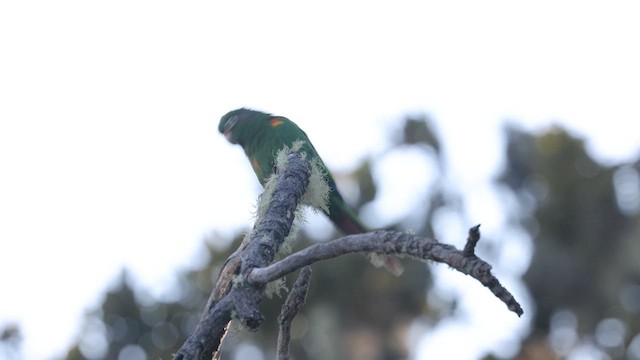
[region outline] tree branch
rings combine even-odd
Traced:
[[[269,266],[262,268],[255,268],[248,276],[247,281],[258,283],[266,283],[282,277],[303,267],[319,261],[331,259],[348,253],[361,252],[375,252],[383,254],[403,255],[422,260],[430,260],[448,265],[452,268],[476,279],[491,291],[513,311],[519,316],[523,313],[522,308],[509,292],[500,283],[491,272],[491,265],[474,255],[468,256],[465,251],[461,251],[450,245],[441,243],[436,240],[401,232],[379,230],[372,232],[352,235],[326,242],[315,244],[289,256]],[[478,229],[479,225],[470,229],[470,238],[479,239],[480,235]]]
[[[285,169],[279,169],[274,189],[264,216],[258,219],[252,235],[225,263],[200,323],[175,356],[175,360],[210,359],[218,352],[232,315],[251,331],[256,331],[264,319],[258,308],[266,284],[313,263],[355,252],[365,253],[374,252],[386,255],[398,255],[444,263],[457,270],[476,279],[491,291],[512,311],[521,316],[523,311],[520,305],[491,272],[491,266],[475,255],[475,247],[480,238],[479,225],[470,229],[465,249],[461,251],[450,245],[440,243],[436,240],[400,232],[388,231],[377,231],[349,236],[310,246],[271,265],[284,239],[289,233],[294,217],[295,210],[306,189],[311,171],[310,163],[297,153],[290,153]],[[292,314],[286,316],[284,307],[281,321],[288,327],[303,301],[309,276],[302,274],[311,273],[305,270],[300,276],[301,283],[288,297],[299,302]],[[282,354],[288,357],[288,340],[283,338],[281,344],[287,348]],[[282,331],[282,337],[287,336],[288,328]]]
[[[280,330],[277,345],[277,359],[282,360],[287,360],[290,358],[289,351],[291,325],[295,317],[298,313],[302,305],[304,304],[309,286],[311,272],[311,268],[307,266],[302,269],[287,298],[279,316],[278,321],[280,325]]]
[[[216,294],[208,304],[208,308],[195,330],[175,355],[174,360],[211,359],[218,351],[232,315],[251,331],[255,331],[264,319],[258,309],[266,283],[259,283],[244,281],[253,268],[267,266],[272,262],[284,239],[288,234],[293,223],[295,210],[306,189],[311,171],[311,164],[299,153],[291,153],[288,157],[287,166],[277,178],[274,190],[263,218],[257,221],[254,232],[249,241],[240,252],[232,256],[240,256],[241,262],[238,267],[237,261],[226,261],[234,266],[233,273],[238,272],[237,276],[226,276],[223,282],[218,281],[212,295]],[[225,289],[219,292],[218,287]],[[223,269],[222,273],[227,274]]]

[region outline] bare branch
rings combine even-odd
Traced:
[[[218,350],[227,331],[228,325],[231,320],[231,315],[234,303],[230,297],[225,297],[219,301],[209,314],[203,318],[194,331],[180,349],[174,356],[174,360],[207,359],[212,359],[214,353]]]
[[[519,304],[491,272],[491,266],[483,260],[474,255],[470,256],[450,245],[441,243],[436,240],[410,234],[399,232],[379,230],[367,233],[351,235],[328,242],[315,244],[289,256],[267,267],[254,269],[248,276],[247,281],[258,283],[267,283],[299,269],[319,261],[334,258],[348,253],[359,252],[375,252],[388,255],[392,254],[410,256],[417,259],[434,261],[444,263],[457,270],[476,279],[491,291],[513,311],[519,316],[524,312]],[[478,225],[470,229],[470,237],[479,239]]]
[[[273,193],[263,218],[258,220],[253,234],[243,250],[238,253],[241,262],[241,266],[234,265],[234,273],[238,272],[237,276],[227,276],[224,283],[217,282],[213,293],[217,295],[211,300],[207,311],[194,331],[173,358],[177,360],[211,359],[219,349],[221,343],[232,315],[251,331],[256,331],[264,318],[257,308],[261,301],[265,284],[245,281],[245,277],[253,268],[267,266],[272,262],[284,239],[288,234],[293,223],[295,210],[306,189],[311,171],[310,162],[298,153],[291,153],[288,159],[287,166],[277,179]],[[226,291],[219,291],[218,286],[222,287]]]
[[[291,334],[291,325],[295,317],[298,313],[302,305],[304,304],[309,286],[311,272],[311,268],[307,266],[302,269],[287,298],[279,316],[278,321],[280,325],[280,329],[277,346],[277,358],[280,360],[287,360],[290,358],[289,351],[289,347]]]
[[[263,217],[258,219],[252,236],[228,259],[221,273],[200,323],[175,356],[175,360],[211,359],[218,351],[232,316],[250,330],[255,331],[264,319],[258,309],[266,284],[315,262],[334,258],[344,254],[356,252],[366,253],[373,252],[386,255],[396,255],[444,263],[457,270],[476,279],[491,291],[512,311],[521,316],[523,311],[519,304],[491,272],[491,266],[475,255],[475,247],[480,238],[479,225],[470,229],[465,249],[461,251],[450,245],[440,243],[436,240],[400,232],[378,231],[348,236],[328,242],[316,244],[272,264],[274,257],[290,230],[298,203],[305,192],[311,170],[310,163],[300,155],[292,152],[286,165],[275,181],[275,188]],[[282,352],[285,359],[288,355],[288,328],[305,298],[294,287],[285,306],[291,301],[298,301],[289,314],[284,307],[281,317],[283,338],[278,345],[287,349]],[[300,292],[305,292],[308,284],[307,270],[300,275]]]

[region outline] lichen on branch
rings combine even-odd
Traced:
[[[407,233],[381,230],[347,236],[327,242],[315,244],[275,262],[276,256],[290,232],[299,206],[308,192],[321,191],[307,200],[312,204],[323,198],[323,181],[310,180],[314,173],[313,159],[309,160],[303,155],[285,150],[284,160],[277,169],[277,173],[268,183],[269,194],[263,195],[256,225],[239,249],[227,259],[217,281],[200,323],[175,356],[175,360],[198,359],[210,359],[218,351],[232,316],[249,330],[256,330],[264,319],[258,308],[268,283],[282,278],[290,273],[319,261],[329,260],[348,253],[373,252],[386,255],[397,255],[424,261],[429,260],[446,264],[458,271],[473,277],[486,287],[512,311],[521,316],[523,311],[518,302],[491,272],[491,266],[475,255],[474,249],[480,238],[479,226],[471,228],[465,250],[459,250],[450,245],[440,243],[436,240]],[[308,190],[308,183],[317,181],[315,190]],[[316,177],[323,178],[316,165]],[[280,358],[286,358],[288,353],[284,352]],[[298,300],[304,297],[298,294]]]

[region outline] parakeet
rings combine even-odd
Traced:
[[[328,205],[328,212],[324,211],[331,221],[342,231],[346,234],[354,234],[366,232],[367,230],[346,203],[338,190],[334,180],[304,131],[293,122],[287,118],[249,109],[241,108],[225,114],[221,119],[219,125],[219,130],[231,143],[241,145],[247,156],[260,183],[264,186],[274,168],[276,152],[285,146],[291,147],[296,140],[304,141],[300,151],[305,152],[309,159],[317,159],[317,163],[321,168],[330,189]],[[398,276],[405,270],[396,257],[384,257],[374,254],[367,255],[372,263],[378,267],[383,266],[394,275]]]

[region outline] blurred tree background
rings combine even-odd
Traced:
[[[532,241],[534,252],[523,281],[529,290],[532,303],[524,304],[526,313],[533,314],[529,333],[513,356],[519,359],[581,358],[581,354],[596,354],[597,358],[640,358],[640,160],[627,164],[603,165],[594,160],[585,149],[584,141],[557,127],[531,133],[510,125],[505,127],[505,166],[496,180],[505,201],[513,206],[509,214],[511,224],[524,230]],[[312,285],[306,303],[293,325],[292,353],[295,359],[401,359],[414,356],[415,334],[409,336],[414,323],[428,324],[431,329],[455,312],[455,302],[449,305],[433,300],[430,265],[405,259],[406,272],[399,279],[373,268],[364,258],[354,255],[313,265]],[[166,298],[154,298],[136,285],[125,272],[105,296],[101,306],[87,315],[82,334],[66,355],[67,359],[170,359],[195,326],[220,268],[227,256],[240,244],[242,233],[231,240],[213,232],[205,241],[208,252],[204,266],[181,272],[179,284]],[[436,172],[420,205],[390,228],[433,236],[434,213],[441,208],[456,209],[463,217],[462,196],[444,185],[447,171],[442,153],[445,146],[429,118],[423,115],[404,118],[386,152],[408,150],[422,152],[425,165]],[[277,333],[276,319],[283,299],[276,296],[263,302],[262,308],[267,320],[255,334],[233,325],[223,345],[222,359],[274,358]],[[335,174],[340,186],[353,182],[356,196],[344,194],[357,210],[376,200],[378,185],[371,174],[377,158],[366,159],[352,174]],[[2,339],[5,351],[14,353],[19,329],[11,328]],[[302,249],[313,241],[303,228],[297,246]],[[478,354],[479,358],[494,359],[497,354]],[[333,232],[322,241],[340,236]],[[287,279],[290,285],[296,278],[291,274]]]
[[[555,127],[539,134],[530,134],[513,127],[507,127],[507,165],[499,179],[517,200],[519,211],[513,213],[512,221],[521,225],[530,235],[534,243],[534,254],[529,268],[524,277],[536,307],[530,335],[523,344],[520,359],[553,359],[559,357],[579,358],[590,353],[593,358],[640,359],[640,159],[634,163],[609,166],[599,164],[587,153],[583,140],[570,135],[565,129]]]

